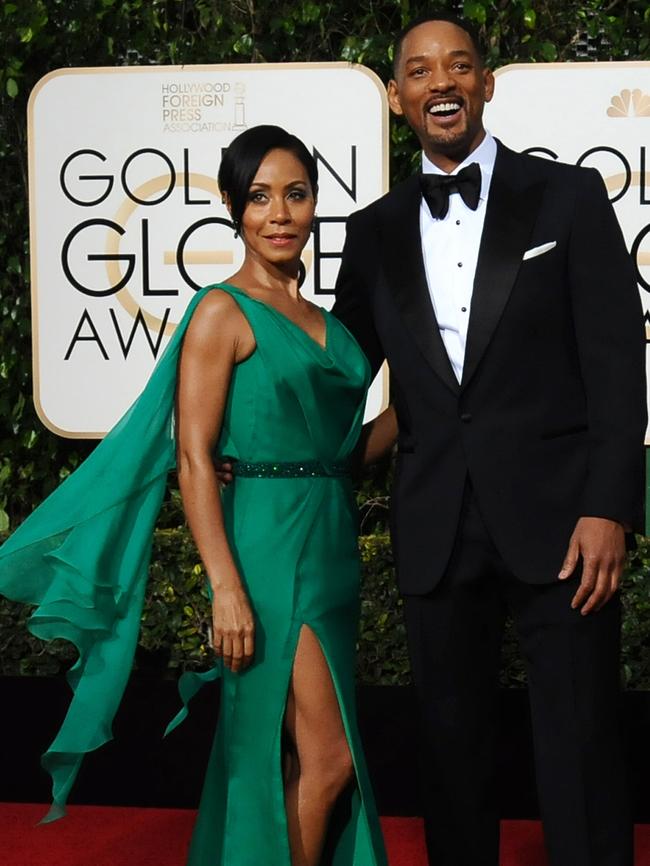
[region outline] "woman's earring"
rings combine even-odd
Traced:
[[[238,238],[240,233],[241,225],[240,221],[236,219],[232,219],[232,224],[234,231],[234,238]]]
[[[315,216],[312,221],[311,226],[311,232],[314,233],[316,232],[317,222],[317,217]]]
[[[298,269],[298,287],[301,288],[306,278],[307,273],[306,268],[302,260],[300,259]]]

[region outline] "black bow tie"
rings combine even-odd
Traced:
[[[441,219],[445,217],[448,211],[450,194],[458,192],[467,206],[473,210],[477,209],[480,197],[481,183],[481,171],[478,163],[472,163],[463,169],[455,175],[424,173],[420,175],[421,192],[429,208],[433,218]]]

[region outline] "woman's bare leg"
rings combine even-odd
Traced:
[[[313,631],[307,626],[303,626],[300,633],[288,696],[284,730],[290,741],[291,755],[285,782],[285,798],[292,866],[318,866],[332,809],[339,795],[348,784],[354,773],[351,756],[329,667],[320,644]]]

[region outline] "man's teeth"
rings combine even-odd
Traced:
[[[438,114],[448,112],[454,112],[460,109],[460,104],[455,102],[450,102],[448,103],[439,104],[430,106],[429,113],[434,114]]]

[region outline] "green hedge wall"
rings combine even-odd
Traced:
[[[17,0],[0,5],[0,262],[0,483],[0,533],[16,526],[87,455],[93,444],[59,439],[40,426],[31,399],[26,131],[26,101],[32,87],[47,71],[64,66],[345,60],[367,64],[388,80],[394,34],[410,20],[433,5],[409,0],[381,0],[353,5],[346,0],[264,0]],[[516,61],[646,59],[650,51],[650,9],[645,0],[545,0],[469,0],[454,2],[432,4],[439,10],[464,13],[480,27],[493,67]],[[175,667],[206,664],[205,635],[207,611],[201,568],[180,516],[177,489],[172,485],[156,537],[151,579],[143,623],[138,664]],[[360,545],[365,570],[358,674],[367,682],[402,683],[409,678],[403,631],[386,529],[388,471],[383,467],[364,482],[359,492],[363,521]],[[629,688],[650,688],[650,620],[646,576],[650,563],[650,546],[643,539],[627,576],[623,674]],[[0,600],[0,673],[56,673],[72,659],[69,646],[41,644],[23,629],[28,610]],[[416,143],[404,123],[391,125],[392,181],[409,174],[417,156]],[[503,683],[519,685],[524,677],[511,630],[504,645]]]
[[[172,674],[179,669],[207,667],[211,661],[207,637],[210,613],[203,569],[193,543],[183,524],[178,493],[172,489],[155,534],[153,555],[136,664],[141,669]],[[387,498],[376,495],[376,478],[372,485],[366,483],[359,494],[362,517],[362,533],[359,541],[362,566],[361,621],[358,646],[358,679],[365,683],[401,685],[410,682],[410,677],[400,599],[395,586],[393,563],[388,532],[381,526]],[[640,538],[640,545],[632,557],[625,578],[623,631],[622,680],[627,688],[650,690],[650,597],[648,593],[648,576],[650,572],[650,541]],[[76,656],[71,645],[61,640],[46,644],[30,635],[26,628],[29,608],[0,599],[0,675],[55,675],[67,669]],[[526,676],[511,623],[506,628],[501,676],[501,684],[512,688],[524,685]]]

